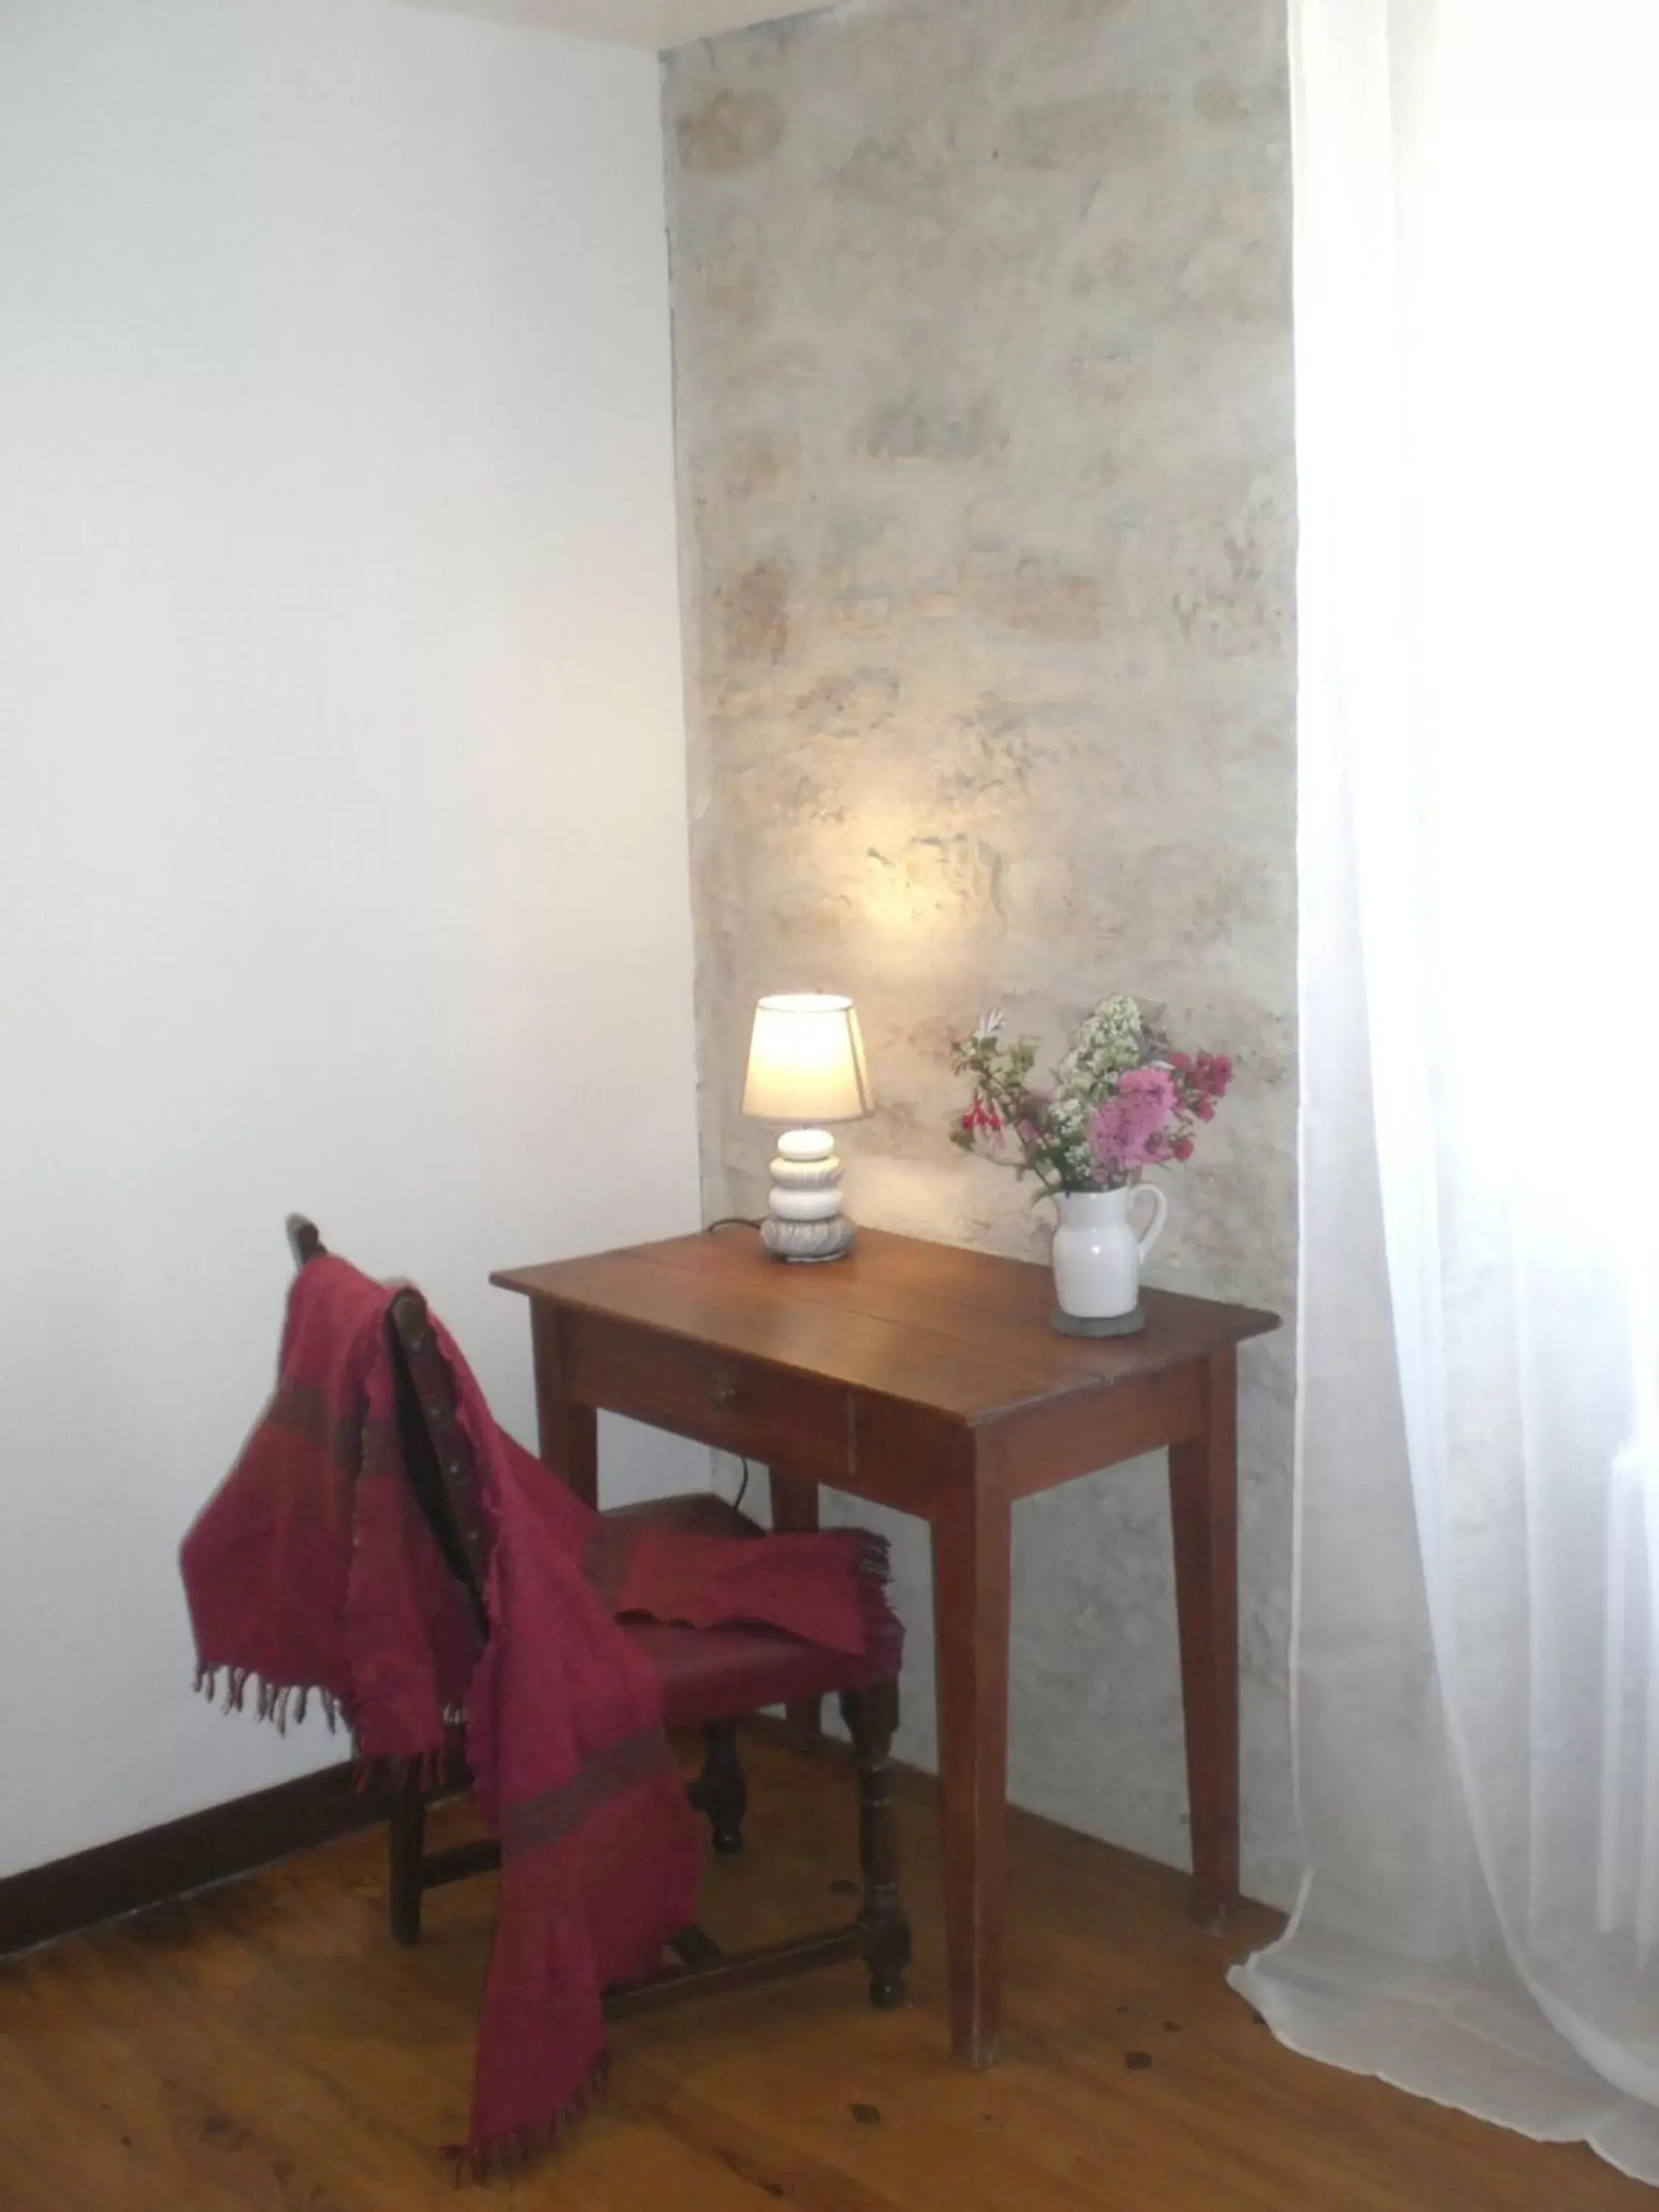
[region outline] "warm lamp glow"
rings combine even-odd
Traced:
[[[770,1164],[769,1214],[759,1226],[763,1244],[778,1259],[799,1262],[823,1262],[843,1258],[853,1248],[856,1231],[841,1208],[842,1167],[825,1124],[862,1119],[874,1109],[857,1016],[851,999],[830,994],[783,994],[760,999],[755,1017],[742,1110],[755,1118],[790,1126],[777,1139],[777,1155]]]
[[[829,994],[787,994],[763,997],[757,1006],[743,1105],[744,1115],[775,1123],[820,1125],[862,1119],[874,1108],[856,1012],[851,999]]]

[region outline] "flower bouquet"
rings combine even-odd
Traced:
[[[1147,1228],[1138,1237],[1128,1224],[1128,1206],[1146,1169],[1188,1159],[1198,1123],[1210,1121],[1231,1079],[1231,1062],[1224,1054],[1176,1051],[1133,999],[1121,994],[1104,1000],[1083,1022],[1046,1085],[1033,1082],[1037,1046],[1030,1039],[1006,1040],[1000,1012],[986,1014],[969,1036],[952,1044],[951,1065],[972,1081],[971,1102],[952,1126],[952,1140],[961,1148],[1036,1178],[1060,1212],[1054,1255],[1060,1327],[1069,1333],[1121,1334],[1145,1324],[1139,1301],[1139,1267],[1164,1225],[1167,1201],[1156,1186],[1144,1186],[1154,1206]]]

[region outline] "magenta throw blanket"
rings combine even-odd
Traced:
[[[663,1726],[659,1683],[615,1619],[624,1612],[698,1625],[766,1623],[848,1653],[859,1680],[877,1680],[897,1670],[901,1632],[884,1601],[884,1547],[859,1531],[731,1541],[605,1522],[497,1426],[454,1343],[439,1328],[477,1466],[492,1546],[484,1645],[406,1480],[398,1439],[386,1316],[392,1292],[330,1255],[301,1268],[289,1297],[276,1395],[230,1474],[185,1539],[181,1561],[204,1687],[240,1707],[252,1686],[260,1714],[283,1721],[315,1693],[351,1728],[362,1760],[435,1763],[459,1718],[482,1809],[502,1843],[501,1898],[478,2041],[469,2151],[480,2168],[495,2154],[532,2148],[585,2101],[603,2074],[603,1990],[653,1972],[665,1941],[695,1920],[702,1843]]]

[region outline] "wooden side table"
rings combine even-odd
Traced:
[[[1137,1338],[1094,1341],[1059,1337],[1048,1325],[1053,1285],[1047,1268],[867,1230],[848,1260],[820,1267],[779,1264],[741,1227],[494,1275],[491,1281],[530,1299],[542,1457],[584,1498],[597,1501],[596,1411],[606,1409],[763,1462],[771,1471],[775,1521],[787,1528],[815,1527],[819,1483],[923,1517],[932,1528],[945,1893],[953,2048],[970,2067],[994,2063],[1000,2033],[1004,1902],[1012,1509],[1016,1500],[1147,1451],[1168,1447],[1196,1913],[1216,1923],[1237,1897],[1238,1841],[1235,1400],[1237,1343],[1278,1326],[1273,1315],[1173,1294],[1147,1292],[1148,1328]]]

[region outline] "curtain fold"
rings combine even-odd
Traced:
[[[1659,928],[1654,922],[1659,751],[1650,642],[1659,561],[1659,325],[1650,298],[1659,184],[1659,11],[1641,0],[1291,0],[1299,480],[1302,1265],[1295,1702],[1299,1801],[1310,1874],[1287,1936],[1235,1977],[1285,2042],[1544,2138],[1584,2137],[1630,2172],[1659,2184],[1659,1224],[1651,1118],[1659,1088]]]

